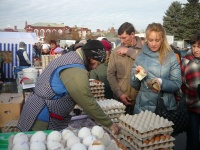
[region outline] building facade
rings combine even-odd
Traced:
[[[25,24],[25,28],[23,28],[27,31],[25,32],[35,32],[39,39],[43,40],[45,37],[46,36],[51,33],[59,34],[61,35],[66,33],[68,34],[77,33],[77,35],[78,35],[80,39],[85,39],[86,37],[86,36],[91,34],[91,30],[87,28],[73,27],[66,26],[62,23],[63,24],[51,23],[43,23],[41,22],[29,25],[26,21]]]

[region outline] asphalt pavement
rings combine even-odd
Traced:
[[[174,143],[175,145],[174,150],[185,150],[186,146],[186,133],[183,133],[179,134],[180,135],[174,137],[175,139]]]

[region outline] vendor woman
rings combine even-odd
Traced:
[[[36,130],[61,130],[67,127],[72,117],[69,114],[73,109],[77,103],[90,117],[104,126],[110,128],[112,132],[117,134],[119,131],[119,127],[114,123],[111,120],[103,111],[94,98],[90,90],[88,72],[88,68],[92,68],[91,65],[91,60],[96,60],[100,62],[104,62],[106,57],[106,53],[104,47],[99,40],[91,40],[85,44],[83,48],[80,48],[75,51],[71,51],[59,57],[54,60],[43,70],[41,75],[37,79],[34,92],[29,95],[26,102],[23,107],[21,115],[18,122],[18,127],[22,132]]]

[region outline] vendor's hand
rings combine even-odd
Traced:
[[[120,129],[120,127],[115,123],[114,122],[110,128],[113,134],[116,135],[119,133]]]
[[[118,51],[117,49],[117,54],[122,55],[123,56],[124,54],[125,56],[128,50],[128,48],[126,47],[120,47]]]
[[[131,100],[128,95],[124,94],[122,94],[122,96],[121,94],[119,98],[120,100],[120,101],[126,105],[132,105]]]
[[[140,72],[146,73],[146,72],[142,66],[138,65],[135,69],[135,74],[138,74]]]

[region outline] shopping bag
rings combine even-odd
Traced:
[[[178,101],[177,102],[177,109],[175,110],[167,110],[167,109],[164,104],[163,95],[162,91],[157,101],[157,104],[155,112],[158,115],[173,122],[175,124],[171,127],[173,127],[173,134],[176,135],[180,133],[182,133],[186,131],[187,130],[188,122],[188,114],[186,102],[184,97],[183,97]]]

